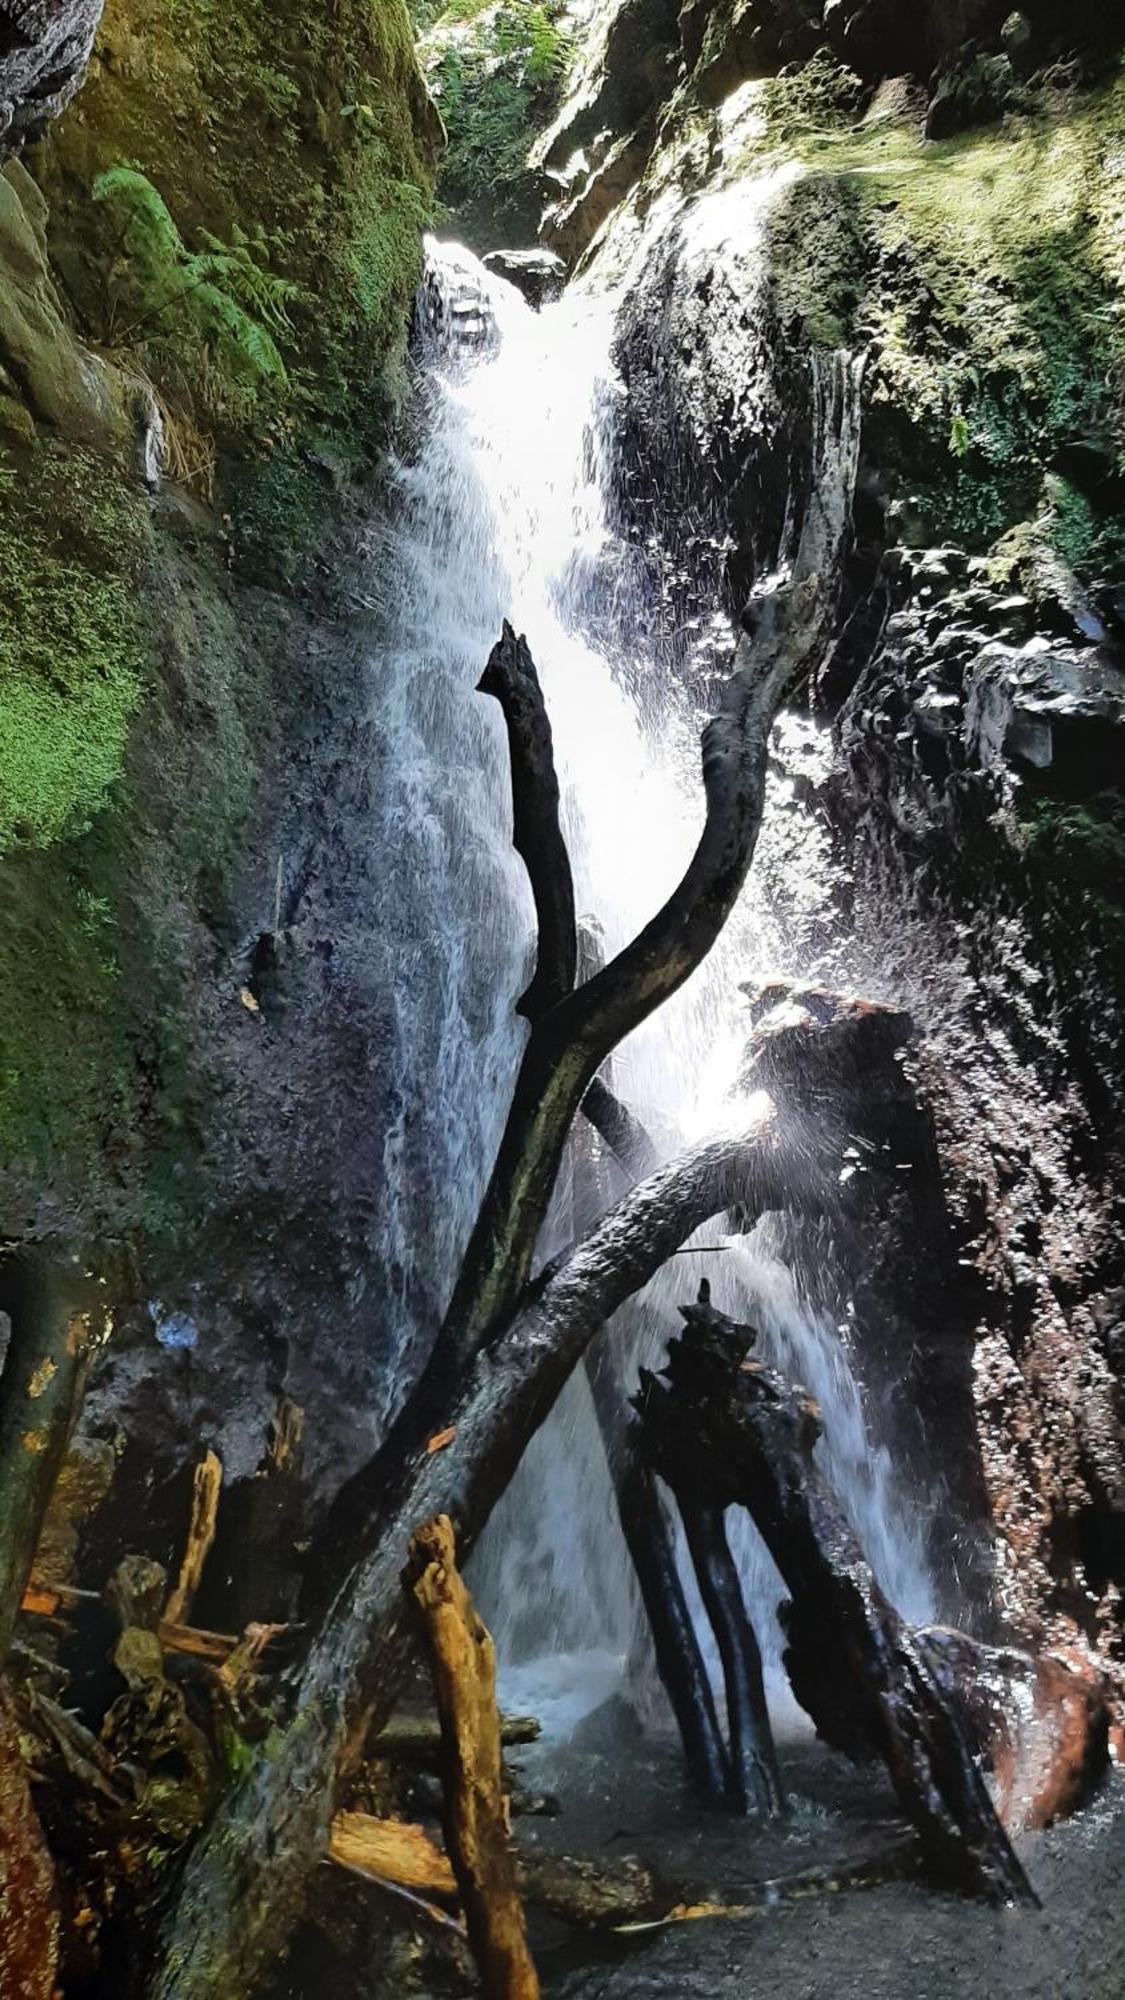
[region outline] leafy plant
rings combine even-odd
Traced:
[[[533,0],[509,0],[497,7],[480,6],[479,0],[451,0],[423,48],[423,60],[449,136],[442,177],[443,195],[460,223],[478,221],[484,232],[534,230],[538,193],[527,163],[534,135],[549,122],[569,55],[569,42],[557,21],[558,7]]]
[[[189,251],[161,194],[142,171],[122,164],[102,172],[93,183],[93,198],[105,205],[117,230],[113,269],[124,281],[132,312],[122,327],[115,312],[106,336],[119,346],[138,341],[186,345],[195,391],[225,414],[269,383],[284,385],[288,375],[276,339],[290,329],[289,308],[299,288],[266,268],[264,238],[252,244],[245,232],[237,228],[230,244],[203,230],[201,250]]]

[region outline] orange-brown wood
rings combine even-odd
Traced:
[[[421,1826],[403,1821],[376,1817],[358,1812],[339,1812],[332,1821],[328,1854],[333,1861],[370,1877],[434,1895],[455,1897],[459,1889],[449,1858]]]
[[[221,1460],[213,1450],[209,1449],[196,1467],[193,1480],[192,1503],[186,1545],[177,1581],[164,1608],[164,1620],[171,1625],[184,1624],[188,1618],[216,1532],[223,1473]]]
[[[468,1934],[487,2000],[540,2000],[539,1980],[530,1954],[509,1835],[501,1770],[501,1731],[496,1699],[495,1647],[457,1570],[453,1529],[448,1516],[440,1516],[416,1530],[412,1543],[407,1575],[427,1639],[443,1741],[446,1842],[463,1905]]]

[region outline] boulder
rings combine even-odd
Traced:
[[[968,673],[964,725],[966,741],[973,758],[986,770],[1004,762],[1040,773],[1048,772],[1066,787],[1074,779],[1084,792],[1113,784],[1120,771],[1125,732],[1125,671],[1105,652],[1050,643],[1040,634],[1021,647],[993,644],[982,651]]]
[[[487,253],[483,260],[486,267],[515,287],[533,307],[537,308],[560,293],[565,279],[566,267],[561,257],[545,247],[527,249],[499,249]]]
[[[103,0],[0,0],[0,160],[38,137],[73,97],[83,78],[102,11]]]
[[[45,235],[46,208],[39,189],[18,160],[10,160],[0,172],[0,365],[19,389],[31,415],[50,424],[71,441],[97,449],[124,448],[135,438],[139,447],[157,421],[152,392],[86,349],[68,327],[48,268]]]

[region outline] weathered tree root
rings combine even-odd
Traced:
[[[704,1285],[698,1304],[683,1309],[687,1332],[671,1345],[664,1380],[642,1370],[639,1435],[642,1454],[690,1512],[705,1507],[745,1506],[755,1521],[792,1596],[783,1614],[788,1640],[785,1658],[794,1693],[826,1741],[854,1758],[875,1756],[885,1762],[899,1801],[918,1833],[929,1869],[939,1881],[995,1902],[1034,1904],[1038,1901],[998,1819],[975,1761],[973,1736],[959,1703],[942,1690],[926,1662],[925,1650],[884,1598],[843,1515],[824,1484],[810,1456],[820,1428],[819,1410],[803,1390],[791,1388],[777,1373],[744,1358],[756,1335],[713,1309]]]
[[[269,1759],[254,1768],[218,1814],[187,1863],[167,1954],[151,1990],[165,2000],[211,2000],[217,1978],[248,1994],[257,1970],[300,1910],[305,1876],[328,1845],[334,1778],[344,1750],[391,1711],[410,1655],[401,1572],[415,1525],[443,1512],[456,1522],[463,1555],[471,1548],[532,1437],[599,1328],[702,1223],[740,1202],[759,1213],[795,1200],[823,1200],[815,1163],[786,1145],[768,1101],[759,1103],[750,1132],[709,1142],[662,1169],[623,1198],[487,1351],[475,1357],[443,1413],[450,1440],[435,1452],[404,1422],[391,1437],[384,1456],[382,1493],[368,1552],[328,1613],[295,1686],[294,1713]],[[248,1911],[242,1883],[268,1884],[268,1892]]]

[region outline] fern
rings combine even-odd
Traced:
[[[138,339],[169,351],[169,360],[191,379],[204,400],[226,412],[266,383],[285,384],[288,375],[275,336],[290,331],[289,307],[299,294],[299,287],[269,271],[243,231],[237,230],[231,243],[201,230],[202,249],[189,252],[162,196],[142,172],[121,164],[99,174],[92,187],[93,199],[106,204],[118,228],[116,255],[121,261],[135,311],[130,322],[115,334],[119,345]]]

